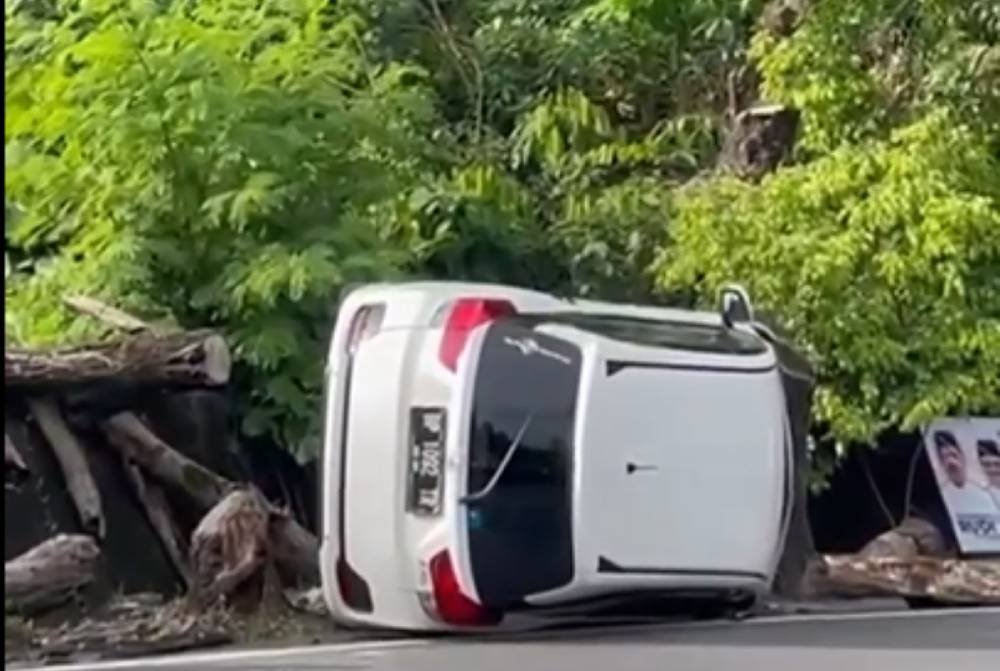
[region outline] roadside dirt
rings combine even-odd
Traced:
[[[162,604],[153,594],[116,598],[108,605],[73,622],[54,625],[39,621],[30,621],[9,614],[5,616],[5,669],[24,665],[52,664],[130,658],[222,646],[300,646],[339,641],[352,637],[351,633],[336,628],[326,614],[295,609],[283,604],[262,608],[251,614],[242,614],[229,609],[219,608],[194,614],[183,599]]]

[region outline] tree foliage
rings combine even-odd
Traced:
[[[814,353],[822,383],[817,400],[817,413],[842,443],[867,441],[889,426],[911,429],[956,409],[986,411],[1000,409],[1000,163],[975,132],[957,122],[949,112],[940,111],[895,132],[887,140],[844,146],[809,164],[785,169],[756,187],[724,178],[686,193],[672,228],[672,244],[658,262],[665,287],[698,287],[703,293],[735,278],[747,284],[757,303],[783,316],[789,329]]]
[[[243,0],[208,3],[59,2],[57,18],[43,19],[8,10],[6,18],[6,194],[23,212],[6,234],[13,244],[39,260],[31,274],[10,283],[7,309],[30,326],[25,335],[35,342],[55,341],[74,333],[58,301],[65,288],[90,292],[137,309],[156,310],[183,324],[214,324],[226,329],[250,375],[245,387],[251,406],[243,424],[250,432],[279,427],[284,444],[301,445],[316,414],[311,394],[318,386],[326,327],[330,325],[331,293],[346,278],[380,277],[400,269],[409,252],[385,239],[367,211],[400,191],[420,166],[423,138],[434,116],[415,67],[367,63],[359,45],[365,26],[356,16],[331,14],[325,2],[260,3]]]
[[[640,302],[692,295],[708,302],[723,281],[744,281],[761,303],[778,313],[821,365],[819,416],[840,441],[869,441],[887,424],[913,426],[943,412],[998,411],[998,281],[1000,106],[1000,6],[993,0],[549,0],[214,0],[25,0],[5,3],[5,239],[8,249],[6,337],[29,343],[53,343],[100,335],[60,306],[62,294],[85,291],[166,322],[222,328],[237,348],[243,428],[268,433],[302,457],[313,453],[324,343],[340,286],[361,279],[413,276],[481,279]],[[788,104],[803,111],[803,126],[793,163],[757,184],[739,182],[715,168],[733,111],[756,100]]]

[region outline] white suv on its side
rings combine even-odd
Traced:
[[[430,282],[368,285],[353,290],[343,299],[328,352],[321,510],[323,587],[332,614],[341,623],[419,631],[479,629],[499,625],[507,614],[599,601],[616,595],[701,593],[717,599],[752,598],[769,588],[781,552],[791,504],[791,436],[777,357],[766,331],[747,319],[729,319],[739,309],[750,315],[749,302],[740,290],[730,292],[720,313],[570,300],[526,289],[472,283]]]

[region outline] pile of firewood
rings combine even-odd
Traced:
[[[299,524],[288,511],[274,507],[252,484],[232,482],[181,453],[158,436],[138,412],[121,403],[92,403],[84,417],[73,411],[82,398],[129,398],[131,393],[150,388],[224,387],[229,381],[232,356],[223,337],[210,331],[180,332],[154,328],[138,319],[92,299],[77,297],[65,300],[69,306],[114,328],[115,339],[90,346],[50,350],[5,349],[5,389],[24,397],[30,414],[59,466],[82,533],[59,534],[5,563],[6,610],[33,614],[65,602],[93,580],[107,528],[105,509],[118,503],[104,499],[88,464],[86,449],[105,449],[119,459],[128,484],[186,589],[191,603],[203,609],[221,602],[251,606],[282,588],[307,586],[318,582],[318,542],[314,535]],[[14,442],[5,434],[5,487],[16,486],[32,477]],[[192,529],[183,527],[177,508],[198,510],[202,520]],[[103,437],[96,448],[79,439],[82,430]]]

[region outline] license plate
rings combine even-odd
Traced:
[[[442,508],[446,413],[443,408],[415,407],[410,410],[409,470],[407,502],[407,510],[418,515],[427,516],[440,515]]]

